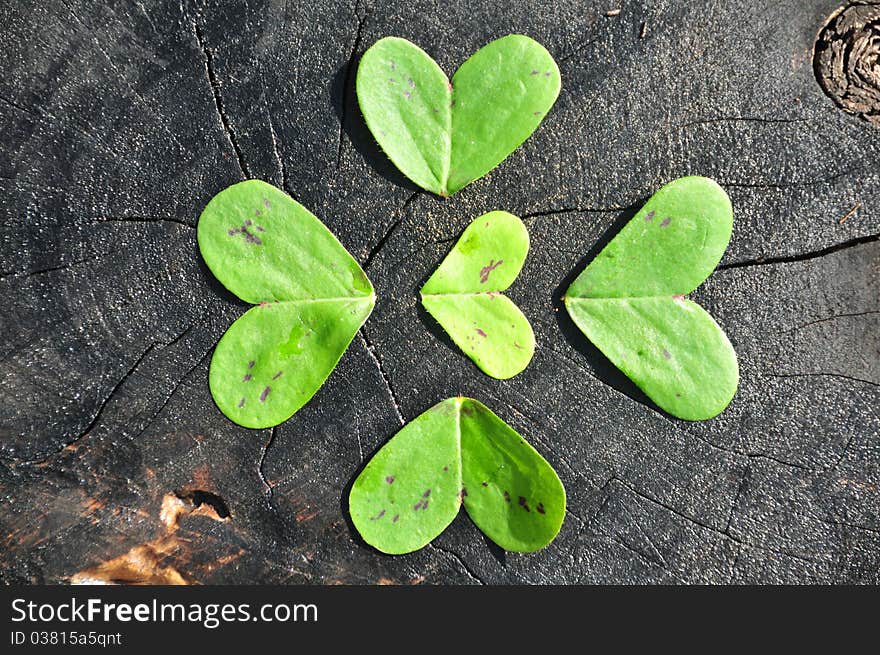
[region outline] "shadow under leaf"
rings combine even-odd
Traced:
[[[363,52],[358,52],[352,59],[337,70],[332,79],[330,89],[331,103],[343,131],[355,149],[373,169],[389,182],[412,191],[421,191],[421,189],[405,177],[379,146],[366,124],[358,104],[356,90],[356,70]],[[340,138],[340,151],[338,155],[341,160],[343,145]]]

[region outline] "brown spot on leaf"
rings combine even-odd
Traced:
[[[536,510],[541,514],[545,514],[545,509],[542,503],[538,503],[537,507],[536,505]]]
[[[385,477],[385,480],[387,484],[392,484],[395,480],[395,476],[391,475]]]
[[[375,516],[370,518],[370,520],[376,520],[380,519],[385,515],[386,511],[387,510],[383,509]]]
[[[660,227],[662,228],[666,227],[670,224],[671,220],[671,218],[667,217],[660,223]]]
[[[492,259],[487,266],[483,267],[480,271],[480,283],[485,283],[488,281],[489,277],[494,270],[502,264],[503,264],[503,260],[500,260],[496,263],[494,259]]]
[[[521,496],[519,496],[518,501],[519,505],[524,508],[527,512],[531,512],[529,506],[525,497]]]
[[[654,219],[655,212],[656,211],[652,210],[645,216],[645,222],[650,222]]]
[[[258,245],[262,245],[262,242],[260,238],[250,232],[248,228],[254,225],[250,219],[246,219],[242,226],[237,228],[228,230],[228,235],[233,237],[237,234],[242,234],[244,237],[246,242]],[[265,231],[261,226],[255,226],[257,230],[262,232]]]
[[[260,395],[259,399],[261,402],[265,402],[268,396],[271,391],[271,387],[267,385]]]
[[[487,333],[481,329],[477,327],[476,332],[476,333],[482,337],[487,337]]]
[[[509,503],[510,501],[511,503],[511,498],[509,492],[506,490],[504,490],[503,493],[504,500]]]

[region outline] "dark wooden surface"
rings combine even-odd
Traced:
[[[611,1],[386,3],[125,1],[29,3],[1,2],[0,291],[4,299],[0,329],[0,581],[42,583],[87,578],[225,583],[876,582],[880,580],[880,293],[880,129],[840,111],[815,82],[811,45],[836,0]],[[363,264],[378,290],[378,307],[325,386],[300,413],[272,432],[241,429],[222,417],[210,398],[206,376],[213,345],[245,306],[223,290],[199,260],[194,227],[202,207],[218,190],[248,176],[282,186],[321,218]],[[686,173],[712,176],[732,195],[736,218],[733,238],[719,270],[694,295],[724,327],[740,355],[742,386],[728,410],[715,420],[693,424],[671,419],[653,408],[572,328],[558,297],[587,260],[659,185]],[[431,546],[405,557],[384,557],[358,540],[347,518],[347,490],[367,458],[408,420],[443,398],[461,393],[483,400],[532,442],[557,469],[567,488],[570,510],[557,541],[537,555],[504,554],[482,537],[463,512]],[[558,103],[536,134],[498,169],[448,201],[415,192],[378,153],[363,125],[352,92],[354,66],[363,50],[385,34],[404,36],[424,47],[450,73],[479,46],[509,32],[527,33],[545,44],[560,64],[564,85]],[[530,368],[509,382],[485,378],[418,307],[417,290],[473,216],[496,208],[525,217],[533,250],[510,294],[534,324],[539,347]]]

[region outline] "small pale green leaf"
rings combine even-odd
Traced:
[[[522,552],[535,551],[548,545],[559,532],[565,514],[565,491],[555,471],[522,437],[484,405],[470,398],[450,398],[432,407],[402,429],[370,461],[353,484],[349,499],[350,512],[355,526],[366,542],[385,553],[400,554],[420,549],[441,533],[455,517],[462,502],[473,521],[490,539],[507,550]]]
[[[211,199],[198,221],[198,240],[201,253],[212,272],[231,292],[250,303],[260,303],[234,322],[215,348],[208,379],[215,402],[226,416],[244,427],[263,428],[282,423],[306,403],[323,384],[370,313],[375,301],[373,288],[362,269],[328,229],[313,214],[275,187],[255,179],[230,186]]]
[[[421,187],[443,196],[449,196],[492,170],[531,135],[554,104],[560,89],[560,74],[555,61],[543,46],[526,36],[513,34],[489,43],[468,59],[454,75],[451,82],[428,54],[410,42],[396,37],[384,37],[366,51],[359,65],[356,83],[358,100],[367,125],[384,151],[406,176]]]
[[[519,274],[528,252],[529,242],[528,232],[520,219],[506,212],[496,211],[481,215],[469,225],[457,243],[421,290],[422,304],[446,331],[452,339],[486,374],[499,379],[510,378],[524,370],[531,360],[535,346],[534,334],[528,321],[516,305],[501,293],[509,287]]]
[[[581,331],[658,406],[673,415],[688,420],[704,420],[720,414],[733,398],[738,384],[738,366],[735,352],[726,335],[707,312],[684,296],[699,286],[718,265],[732,233],[733,215],[730,200],[722,188],[709,178],[683,177],[662,187],[584,270],[568,289],[565,299],[567,310]]]

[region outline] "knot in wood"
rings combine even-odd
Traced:
[[[848,5],[837,10],[831,15],[818,36],[814,50],[814,70],[818,81],[825,92],[842,109],[880,127],[880,0],[869,0]]]

